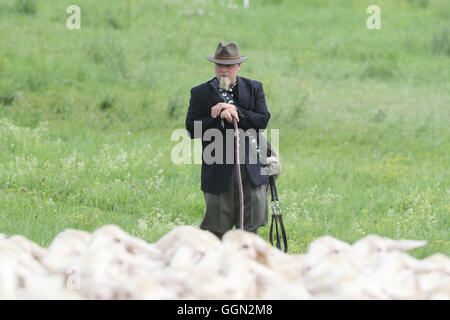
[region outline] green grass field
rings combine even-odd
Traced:
[[[411,255],[422,258],[437,252],[450,253],[449,221],[450,13],[447,0],[350,1],[314,0],[250,0],[250,8],[244,9],[241,1],[215,0],[118,1],[104,0],[0,0],[0,234],[21,234],[46,247],[57,234],[68,227],[92,231],[105,224],[116,224],[131,234],[153,242],[178,225],[199,225],[204,213],[204,198],[200,188],[200,165],[176,165],[171,160],[171,152],[177,142],[171,140],[172,131],[184,128],[190,88],[214,77],[214,67],[204,56],[213,54],[219,40],[237,41],[242,55],[250,56],[242,65],[239,75],[263,82],[271,118],[268,129],[278,129],[283,172],[277,183],[291,253],[304,253],[312,240],[327,234],[351,243],[371,233],[397,239],[425,239],[429,243],[425,247],[411,251]],[[81,7],[81,30],[68,30],[66,7],[75,3]],[[368,30],[366,9],[373,3],[381,8],[381,30]],[[259,233],[268,240],[268,225]]]

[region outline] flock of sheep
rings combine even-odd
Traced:
[[[422,260],[415,259],[404,252],[424,245],[426,241],[394,240],[373,235],[368,236],[351,245],[329,236],[319,238],[312,242],[306,254],[291,255],[281,252],[256,235],[238,230],[233,230],[226,233],[221,241],[212,234],[190,226],[177,227],[154,243],[148,243],[127,233],[115,225],[106,225],[90,233],[83,231],[68,229],[58,234],[47,249],[19,235],[8,237],[0,233],[0,299],[450,299],[450,260],[448,256],[439,253]]]

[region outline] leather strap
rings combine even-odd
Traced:
[[[223,57],[215,56],[216,59],[238,59],[241,57]]]
[[[279,207],[278,197],[274,178],[271,174],[269,177],[269,183],[271,191],[272,209],[272,218],[269,233],[269,239],[272,246],[273,246],[273,225],[275,225],[276,247],[281,250],[281,246],[280,233],[283,241],[283,251],[287,253],[288,245],[286,233],[282,217],[281,211]]]

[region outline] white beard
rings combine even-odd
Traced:
[[[222,89],[227,90],[229,90],[231,85],[231,80],[227,77],[220,77],[219,83],[219,87]]]

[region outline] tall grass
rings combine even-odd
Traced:
[[[199,225],[204,213],[204,199],[200,187],[200,167],[195,165],[174,165],[169,157],[176,142],[170,140],[172,130],[184,127],[190,88],[212,78],[213,66],[204,57],[213,53],[219,40],[237,40],[242,54],[249,56],[239,74],[263,82],[268,106],[272,116],[268,129],[280,129],[280,152],[283,168],[278,187],[292,252],[304,252],[311,240],[326,234],[351,242],[371,233],[394,238],[427,239],[428,245],[411,253],[422,258],[436,252],[449,253],[449,183],[448,172],[449,128],[449,97],[448,12],[445,1],[378,1],[382,17],[382,29],[368,31],[366,8],[374,1],[250,1],[250,8],[244,9],[240,1],[191,1],[77,1],[82,13],[81,30],[68,30],[65,25],[66,9],[73,1],[0,1],[0,234],[23,234],[45,246],[64,228],[77,228],[91,231],[106,223],[113,223],[149,241],[154,241],[177,224]],[[268,227],[259,234],[268,239]]]

